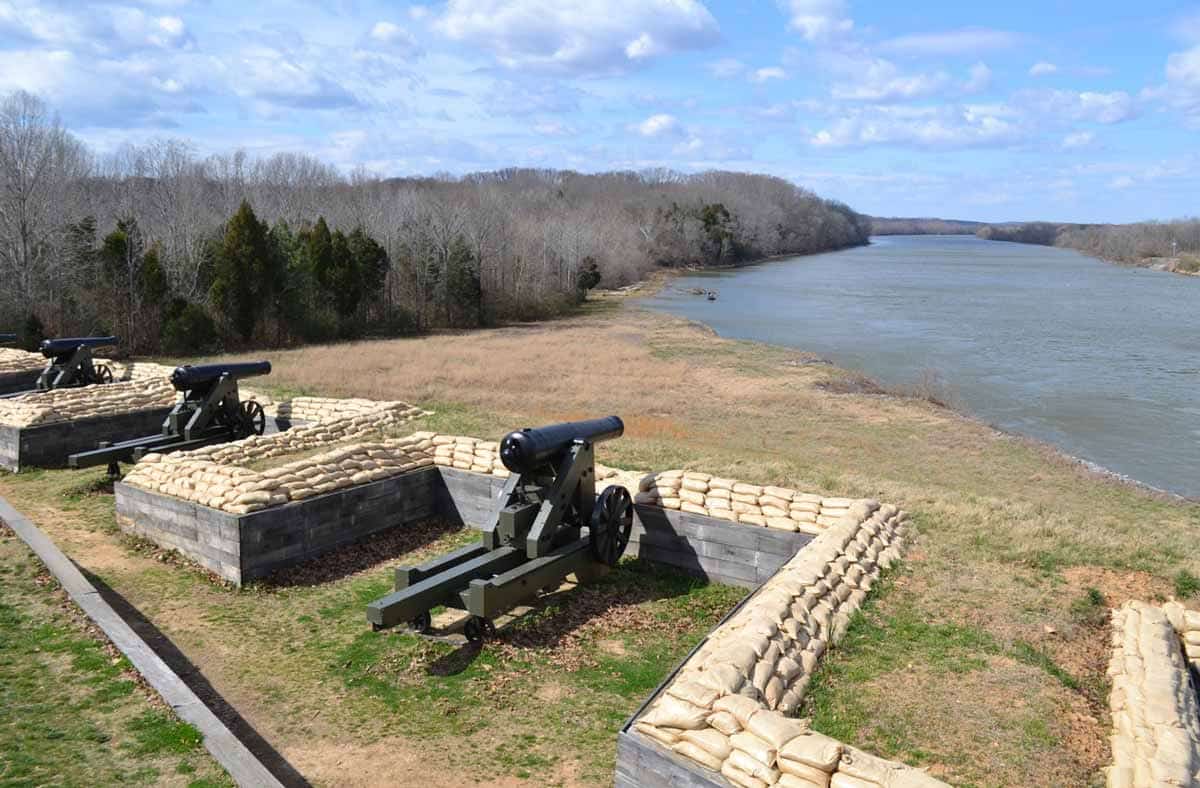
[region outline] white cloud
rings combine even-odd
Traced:
[[[453,41],[465,43],[491,53],[503,67],[514,69],[537,69],[575,73],[619,73],[648,58],[674,52],[708,47],[720,37],[717,22],[699,0],[534,0],[450,0],[443,15],[436,21],[436,28]]]
[[[789,26],[800,33],[806,40],[815,41],[825,39],[849,32],[853,27],[853,20],[848,17],[844,0],[776,0],[789,16]]]
[[[963,90],[967,93],[972,94],[982,92],[986,90],[991,86],[992,80],[992,71],[986,64],[979,62],[971,66],[968,79],[963,86]]]
[[[645,137],[657,137],[665,135],[679,133],[681,129],[677,119],[669,114],[662,113],[653,115],[634,127],[638,133]]]
[[[1030,76],[1038,77],[1053,74],[1059,70],[1056,64],[1044,61],[1039,61],[1029,68],[1028,72]]]
[[[1136,181],[1131,177],[1126,175],[1122,175],[1112,179],[1109,183],[1109,188],[1120,190],[1127,189],[1135,185]]]
[[[832,94],[835,99],[844,100],[879,102],[922,98],[935,94],[945,88],[950,80],[944,72],[907,74],[902,73],[893,62],[882,58],[836,55],[828,58],[827,63],[835,73],[842,75],[842,79],[833,84]]]
[[[708,65],[708,69],[715,77],[725,79],[737,76],[745,70],[745,65],[739,60],[732,58],[724,58]]]
[[[883,41],[881,48],[886,51],[914,55],[966,55],[989,51],[1011,48],[1020,42],[1021,36],[1011,32],[996,30],[971,28],[953,31],[904,35]]]
[[[414,5],[408,8],[408,16],[415,21],[420,21],[430,17],[431,11],[428,6],[422,5]]]
[[[1017,103],[1044,115],[1062,120],[1091,122],[1109,125],[1126,121],[1138,116],[1138,105],[1134,98],[1124,91],[1105,93],[1088,91],[1080,92],[1064,90],[1022,91],[1013,97]]]
[[[1005,107],[977,105],[928,107],[882,106],[861,109],[839,119],[812,135],[809,142],[816,147],[832,148],[877,145],[898,145],[942,149],[950,149],[1011,144],[1019,140],[1025,133],[1020,124]]]
[[[1083,131],[1068,134],[1064,138],[1061,145],[1062,149],[1067,150],[1074,150],[1086,148],[1092,145],[1095,139],[1094,133],[1089,131]]]
[[[1166,85],[1157,91],[1170,107],[1184,116],[1189,126],[1193,128],[1200,128],[1200,44],[1182,52],[1172,53],[1168,58],[1165,71],[1167,81]]]
[[[387,21],[378,21],[372,27],[368,36],[375,41],[385,44],[401,43],[406,44],[414,43],[413,38],[405,29],[394,23]]]
[[[538,134],[544,136],[556,137],[565,136],[575,136],[579,132],[572,126],[557,122],[542,122],[534,125],[533,130]]]
[[[781,80],[787,77],[786,71],[779,67],[764,67],[756,70],[751,77],[751,81],[758,83],[763,83],[773,79],[777,79]]]

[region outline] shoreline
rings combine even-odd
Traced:
[[[1025,442],[1045,451],[1094,477],[1183,503],[1200,504],[1200,495],[1190,495],[1162,488],[1110,468],[1102,464],[1070,453],[1056,444],[1041,438],[1006,428],[988,421],[966,407],[956,407],[922,397],[906,394],[884,384],[865,372],[845,368],[836,361],[816,354],[803,348],[723,335],[708,323],[671,312],[653,310],[630,303],[629,308],[641,309],[648,312],[666,315],[702,329],[707,334],[725,341],[750,343],[812,357],[838,371],[859,377],[865,383],[878,389],[880,393],[871,395],[900,400],[921,400],[989,430],[1000,436]]]

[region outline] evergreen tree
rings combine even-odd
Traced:
[[[274,281],[271,251],[266,226],[258,220],[248,202],[243,201],[238,210],[230,220],[214,261],[213,281],[210,290],[211,299],[227,322],[231,324],[243,340],[251,339],[264,305],[270,305]]]
[[[483,293],[476,259],[470,247],[463,238],[459,237],[450,247],[446,268],[445,287],[448,322],[452,325],[479,325],[483,324]]]

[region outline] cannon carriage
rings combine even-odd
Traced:
[[[71,455],[67,460],[70,467],[79,469],[107,464],[110,475],[118,476],[120,462],[135,462],[146,454],[188,450],[262,434],[266,427],[266,415],[260,403],[253,400],[241,401],[237,382],[245,378],[270,374],[270,361],[251,362],[177,367],[170,377],[171,383],[182,395],[165,419],[160,433],[118,442],[102,444],[96,449]]]
[[[626,488],[613,486],[596,495],[594,444],[621,436],[624,428],[619,416],[608,417],[511,432],[500,444],[500,458],[511,473],[498,496],[493,511],[484,524],[480,541],[416,567],[397,568],[394,592],[368,605],[366,617],[376,631],[406,622],[413,631],[427,632],[431,625],[431,610],[440,605],[465,610],[470,616],[463,629],[468,639],[477,643],[494,633],[494,618],[533,597],[543,588],[556,587],[567,575],[590,576],[616,564],[629,541],[633,519],[633,502]]]

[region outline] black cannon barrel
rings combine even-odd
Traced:
[[[0,344],[16,342],[18,335],[9,333],[0,333]]]
[[[41,342],[40,349],[41,353],[48,358],[73,351],[81,346],[92,347],[100,347],[116,345],[119,339],[113,335],[104,337],[83,337],[48,339]]]
[[[188,365],[177,367],[173,372],[170,379],[174,387],[181,391],[214,381],[224,375],[228,375],[235,380],[270,374],[272,367],[269,361],[197,365]]]
[[[619,437],[623,434],[624,426],[621,419],[615,415],[595,419],[563,423],[537,428],[527,428],[509,433],[500,443],[500,457],[506,468],[515,473],[529,473],[545,465],[563,452],[577,440],[597,443]]]

